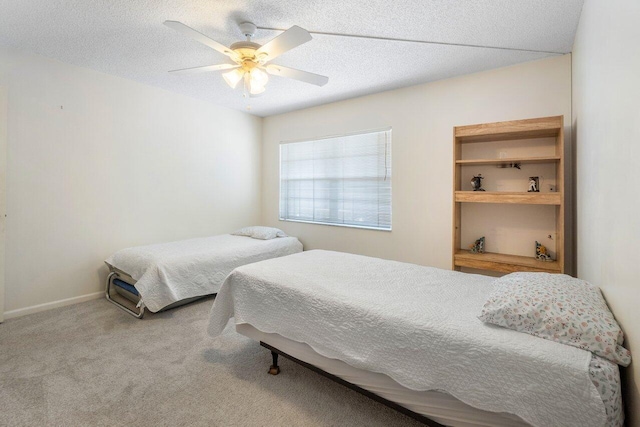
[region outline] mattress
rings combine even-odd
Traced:
[[[493,288],[494,278],[328,251],[310,251],[242,267],[234,271],[223,285],[212,307],[209,332],[214,336],[222,332],[230,317],[235,317],[235,325],[247,323],[264,332],[275,333],[293,341],[307,344],[317,353],[330,359],[337,359],[355,368],[383,374],[407,389],[418,391],[442,391],[473,407],[489,412],[513,414],[533,426],[590,426],[619,425],[622,420],[611,418],[600,390],[593,382],[590,368],[594,359],[589,352],[507,329],[484,324],[476,318],[486,298]],[[619,374],[615,364],[600,363],[612,376],[607,382],[619,397]],[[622,414],[620,405],[613,413]]]
[[[152,245],[128,248],[118,251],[105,261],[112,270],[123,272],[135,281],[135,288],[141,297],[139,304],[151,311],[156,312],[176,302],[191,298],[217,293],[224,280],[231,271],[237,267],[247,264],[272,258],[293,254],[302,251],[302,244],[294,237],[281,237],[269,240],[254,239],[250,237],[225,234],[216,236]]]
[[[134,285],[128,283],[122,280],[118,279],[113,279],[113,284],[123,289],[137,297],[139,297],[139,294]]]

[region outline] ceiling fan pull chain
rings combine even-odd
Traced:
[[[249,73],[245,73],[244,76],[243,95],[243,97],[248,98],[250,97],[250,75]]]

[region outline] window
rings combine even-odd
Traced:
[[[280,219],[285,220],[368,228],[391,231],[391,129],[384,130],[326,138],[301,142],[284,143],[280,145]]]

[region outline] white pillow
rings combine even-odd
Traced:
[[[630,352],[622,346],[624,338],[622,331],[608,307],[599,288],[585,281],[561,274],[519,272],[506,275],[495,281],[496,286],[486,302],[479,317],[484,322],[501,326],[586,350],[623,366],[628,366],[631,360]]]
[[[288,237],[282,230],[275,228],[271,227],[257,226],[251,226],[249,227],[245,227],[236,231],[230,234],[234,235],[251,237],[257,239],[264,240],[268,240],[273,239],[279,237]]]

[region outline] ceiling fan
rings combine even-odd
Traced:
[[[257,96],[265,91],[265,86],[269,78],[269,74],[293,79],[319,86],[325,85],[328,81],[328,77],[270,63],[274,59],[286,52],[311,40],[311,35],[303,28],[296,26],[290,28],[264,45],[252,42],[251,39],[254,35],[257,28],[253,23],[245,22],[239,25],[240,29],[247,39],[234,43],[229,48],[217,42],[184,24],[176,21],[165,21],[164,25],[192,38],[197,41],[229,57],[233,63],[229,62],[220,64],[175,70],[169,72],[175,74],[188,74],[205,72],[229,70],[222,75],[224,79],[231,88],[236,88],[239,82],[243,81],[243,97],[250,97]]]

